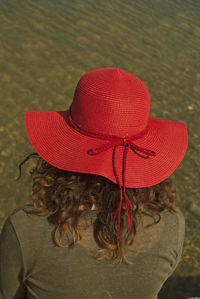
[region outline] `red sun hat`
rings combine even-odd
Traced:
[[[118,238],[120,227],[120,216],[122,201],[122,185],[126,204],[128,223],[131,216],[132,207],[124,188],[141,188],[156,185],[171,175],[180,164],[186,152],[188,144],[188,137],[186,125],[182,122],[150,117],[150,94],[144,83],[137,77],[119,68],[102,68],[88,72],[81,77],[75,89],[73,100],[69,109],[60,111],[25,111],[25,126],[28,137],[36,152],[47,162],[57,168],[68,171],[95,174],[105,177],[118,185],[120,190],[120,202],[118,210]]]

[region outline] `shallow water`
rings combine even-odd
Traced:
[[[174,274],[167,283],[164,298],[183,298],[195,296],[200,296],[200,288],[198,284],[200,273],[200,233],[200,217],[199,188],[200,170],[199,152],[200,148],[199,135],[200,125],[199,121],[200,103],[199,99],[200,89],[200,4],[198,0],[188,1],[184,0],[166,1],[157,0],[93,1],[66,1],[62,0],[54,1],[8,1],[0,1],[0,100],[1,104],[0,143],[1,204],[0,219],[1,228],[9,213],[16,207],[28,202],[28,195],[31,188],[30,180],[26,177],[32,165],[31,160],[24,168],[24,177],[17,183],[12,180],[18,175],[18,165],[27,154],[34,151],[27,137],[24,124],[24,115],[26,110],[64,110],[68,108],[72,100],[74,90],[79,79],[84,73],[93,69],[105,67],[118,67],[137,76],[147,84],[151,95],[151,116],[184,122],[187,126],[189,137],[188,149],[183,161],[174,173],[178,192],[177,204],[184,213],[186,220],[186,235],[182,260]]]

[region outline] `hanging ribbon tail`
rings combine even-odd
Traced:
[[[114,218],[111,224],[112,226],[114,222],[117,215],[118,212],[118,216],[117,229],[117,238],[119,238],[120,232],[120,221],[121,209],[123,197],[122,193],[122,189],[120,185],[120,203],[116,213],[115,214]]]
[[[127,226],[127,232],[129,227],[129,231],[128,234],[130,234],[130,232],[132,225],[132,206],[128,197],[124,189],[124,194],[126,201],[127,218],[128,223]]]
[[[127,232],[128,230],[128,226],[129,228],[129,234],[131,229],[132,223],[132,207],[128,197],[126,193],[125,184],[125,176],[126,162],[127,152],[128,148],[132,145],[128,142],[128,146],[127,148],[125,144],[125,146],[123,160],[124,165],[123,172],[123,188],[125,201],[126,205],[127,217],[127,223],[128,221],[127,228]]]
[[[127,230],[129,235],[132,225],[132,207],[129,199],[125,192],[124,191],[124,195],[126,200],[125,202],[126,202],[127,220],[128,224],[127,225]],[[121,192],[121,198],[119,206],[117,211],[111,224],[113,225],[115,219],[117,215],[118,212],[118,216],[117,231],[117,238],[119,238],[120,232],[120,217],[121,213],[122,199],[123,199],[122,195],[122,191],[120,188]]]

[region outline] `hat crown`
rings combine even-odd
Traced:
[[[72,118],[79,126],[88,131],[103,134],[114,135],[122,137],[126,135],[131,136],[137,134],[145,129],[148,123],[150,110],[150,95],[148,89],[142,81],[133,75],[125,71],[118,68],[102,68],[100,69],[92,70],[81,77],[76,87],[71,107]]]

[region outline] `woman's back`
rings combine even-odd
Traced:
[[[185,233],[185,219],[180,209],[176,207],[179,213],[175,214],[166,211],[161,214],[161,219],[159,223],[147,228],[143,227],[150,223],[153,223],[153,219],[149,216],[142,214],[142,222],[139,222],[135,239],[133,245],[128,247],[127,256],[128,260],[134,263],[131,265],[123,264],[113,264],[109,261],[103,260],[99,261],[94,258],[91,249],[95,248],[97,245],[93,237],[93,230],[92,225],[86,229],[81,230],[83,238],[76,248],[61,248],[55,245],[53,238],[54,227],[48,220],[47,216],[41,216],[29,214],[25,211],[32,209],[33,204],[28,204],[14,210],[8,218],[2,230],[1,239],[1,246],[5,248],[5,242],[7,245],[7,252],[0,251],[0,259],[6,261],[3,265],[6,269],[4,278],[10,286],[6,291],[5,298],[13,298],[15,290],[20,287],[20,283],[17,279],[13,282],[12,270],[14,267],[17,274],[17,268],[21,268],[23,272],[20,279],[25,285],[28,291],[26,298],[39,298],[44,299],[63,298],[118,298],[155,299],[165,281],[174,271],[181,257]],[[16,249],[15,254],[15,258],[10,260],[5,260],[6,256],[14,245]],[[69,232],[63,239],[62,245],[67,245],[73,239]],[[88,219],[95,219],[95,210],[89,214]],[[21,293],[19,298],[24,298]],[[24,293],[22,289],[18,291]]]

